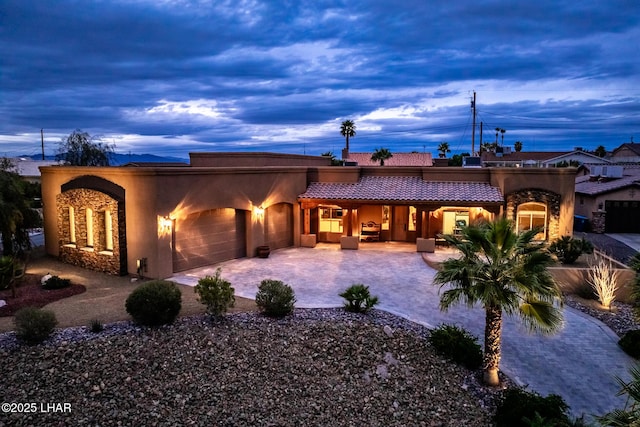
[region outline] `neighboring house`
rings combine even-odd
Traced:
[[[576,179],[575,189],[576,193],[575,214],[587,218],[594,232],[623,233],[640,233],[640,165],[602,165],[590,167],[588,175],[580,176]]]
[[[25,180],[34,183],[39,183],[41,179],[41,175],[39,167],[45,166],[49,166],[58,165],[60,162],[52,160],[35,160],[28,158],[14,158],[10,160],[15,166],[15,171]]]
[[[511,151],[502,153],[484,152],[480,155],[483,167],[555,167],[558,163],[567,162],[567,163],[576,162],[580,164],[606,164],[610,161],[579,149],[573,151],[553,152],[515,152]]]
[[[395,166],[431,166],[433,165],[431,153],[408,153],[404,152],[396,153],[391,152],[392,157],[384,161],[384,167]],[[348,162],[354,162],[359,166],[380,166],[380,162],[372,161],[371,158],[373,153],[359,153],[348,153],[348,156],[344,160]]]
[[[640,143],[628,142],[630,143],[624,143],[622,144],[611,152],[609,159],[611,162],[622,163],[640,163]]]
[[[549,240],[572,234],[574,199],[575,170],[571,168],[477,168],[417,166],[329,166],[330,159],[325,157],[256,153],[191,153],[189,166],[72,167],[68,166],[44,167],[42,173],[46,252],[65,262],[113,274],[140,273],[147,277],[166,278],[175,272],[245,256],[254,257],[259,246],[267,245],[274,249],[293,246],[313,246],[318,242],[340,242],[343,248],[357,248],[360,237],[389,241],[416,242],[420,239],[434,240],[441,234],[455,234],[461,226],[504,215],[516,221],[519,230],[541,226],[540,240]]]

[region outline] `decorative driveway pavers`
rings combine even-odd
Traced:
[[[244,258],[174,275],[171,279],[179,283],[194,286],[199,278],[207,274],[213,275],[217,267],[222,267],[222,276],[231,282],[238,296],[254,298],[261,279],[278,279],[292,286],[297,296],[297,307],[337,307],[343,304],[338,294],[352,284],[361,283],[369,286],[372,294],[380,297],[379,308],[430,327],[445,323],[453,323],[463,327],[482,339],[484,327],[484,311],[480,308],[468,309],[464,306],[458,306],[444,313],[439,310],[438,287],[431,284],[436,271],[425,263],[420,254],[413,252],[365,250],[354,251],[340,250],[337,245],[313,248],[292,248],[273,251],[268,259]],[[565,324],[562,331],[552,336],[529,335],[516,320],[506,317],[503,329],[503,347],[502,370],[518,383],[544,395],[554,393],[561,395],[570,406],[574,415],[599,415],[624,405],[624,398],[615,396],[619,388],[613,376],[628,378],[628,370],[635,362],[618,347],[616,335],[603,323],[566,306],[564,312]]]

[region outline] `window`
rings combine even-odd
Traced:
[[[408,230],[409,231],[416,231],[417,209],[413,206],[409,206]]]
[[[540,203],[535,203],[524,203],[518,207],[517,216],[517,227],[518,233],[529,230],[538,227],[542,230],[535,237],[536,240],[545,240],[546,233],[547,213],[547,209],[545,205]]]
[[[93,220],[93,211],[91,208],[87,208],[86,211],[86,247],[93,247],[94,245]]]
[[[382,215],[381,230],[389,230],[390,209],[390,205],[385,205],[383,206],[382,207]]]
[[[343,229],[342,224],[342,208],[335,206],[319,206],[320,213],[319,226],[319,231],[323,232],[342,233]]]
[[[71,206],[68,207],[69,225],[69,242],[70,244],[74,244],[76,243],[75,216],[75,208]]]
[[[104,249],[108,251],[113,251],[113,236],[112,219],[110,210],[106,210],[104,213],[105,240],[104,245]]]

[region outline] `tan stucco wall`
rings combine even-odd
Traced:
[[[278,203],[288,203],[294,206],[294,234],[299,241],[300,229],[300,219],[297,196],[306,190],[306,168],[270,168],[266,169],[246,168],[181,168],[81,167],[49,167],[42,169],[44,222],[45,226],[45,247],[48,254],[59,256],[58,235],[56,221],[55,196],[61,192],[61,186],[74,178],[86,175],[99,176],[124,188],[125,194],[127,253],[128,273],[136,273],[136,259],[147,258],[147,277],[169,277],[172,273],[171,235],[158,235],[158,216],[168,216],[174,219],[193,213],[215,208],[231,208],[252,211],[254,206],[265,208]],[[253,221],[248,231],[247,253],[253,254],[256,247],[264,243],[264,233],[263,224]]]
[[[194,167],[253,167],[276,166],[331,166],[331,161],[330,157],[288,154],[257,152],[204,152],[202,153],[190,153],[190,164]]]

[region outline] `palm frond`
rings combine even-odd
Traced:
[[[521,303],[520,310],[522,321],[529,331],[533,332],[552,333],[558,331],[563,326],[563,319],[560,310],[552,303],[531,299]]]

